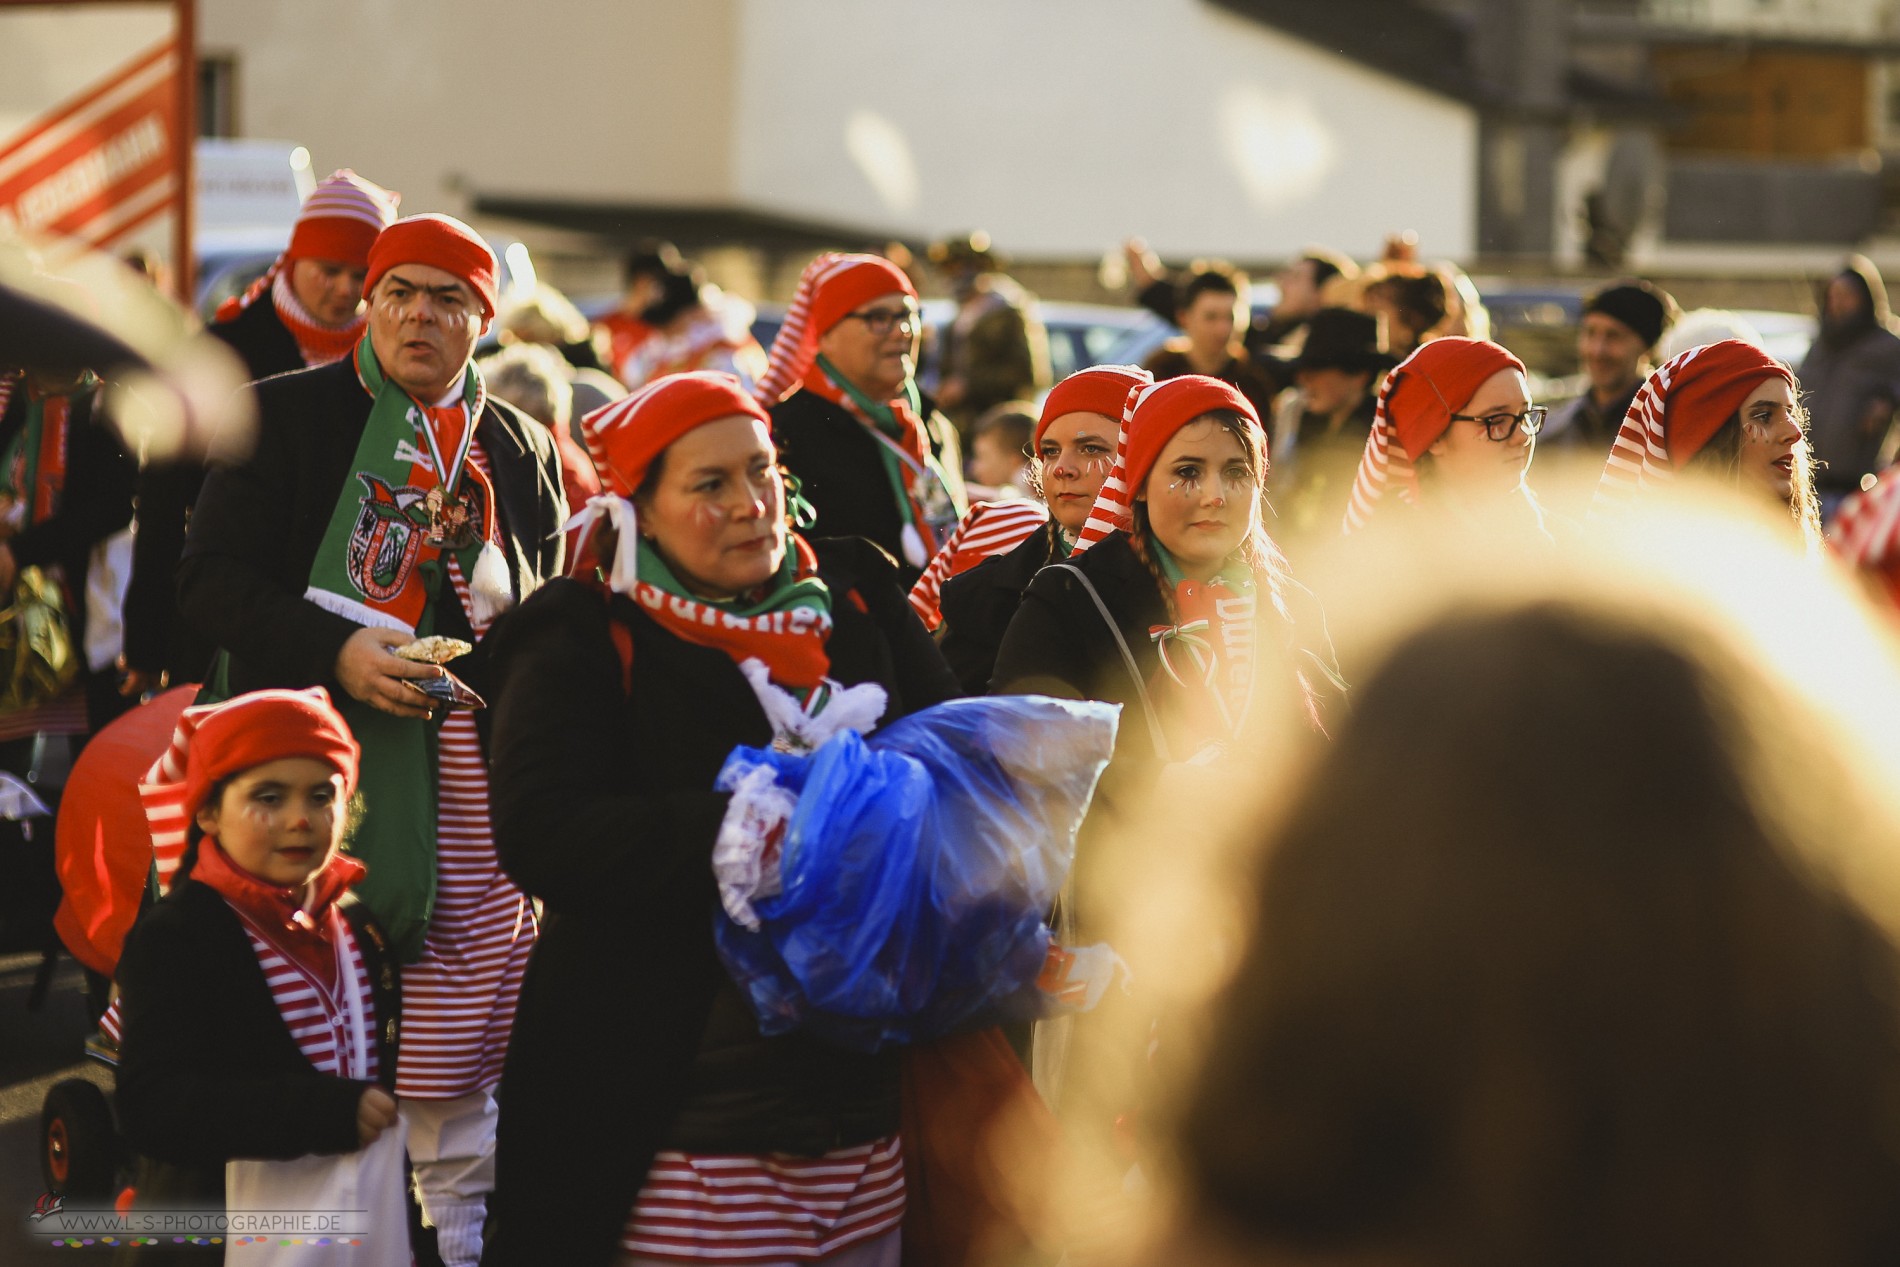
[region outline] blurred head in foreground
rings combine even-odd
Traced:
[[[1736,543],[1734,569],[1708,543],[1762,531],[1685,521],[1673,530],[1706,575],[1643,563],[1532,578],[1512,592],[1443,600],[1357,675],[1354,710],[1248,844],[1264,858],[1247,933],[1228,981],[1213,997],[1172,1140],[1183,1186],[1169,1261],[1294,1264],[1869,1263],[1900,1260],[1900,963],[1894,857],[1900,822],[1877,767],[1891,760],[1893,662],[1848,598],[1759,540]],[[1842,646],[1810,645],[1816,629],[1834,629]],[[1773,600],[1748,610],[1716,593]]]

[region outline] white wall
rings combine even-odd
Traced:
[[[1468,257],[1474,244],[1476,123],[1472,111],[1193,0],[305,0],[199,0],[202,50],[236,55],[241,132],[304,144],[320,177],[343,165],[404,193],[404,211],[465,211],[473,193],[603,203],[725,205],[857,228],[922,236],[980,225],[1018,256],[1088,258],[1140,233],[1170,257],[1206,253],[1261,259],[1321,241],[1361,255],[1375,251],[1388,230],[1415,227],[1432,256]]]
[[[1375,253],[1387,231],[1415,227],[1428,255],[1467,257],[1475,244],[1477,119],[1469,109],[1194,0],[1107,4],[1097,0],[828,0],[823,5],[741,0],[736,191],[746,202],[810,217],[922,235],[980,226],[1017,255],[1088,256],[1111,248],[1131,233],[1144,235],[1165,255],[1279,256],[1320,241],[1360,255]]]
[[[404,212],[465,210],[470,193],[614,202],[649,200],[695,203],[723,201],[729,193],[733,20],[730,0],[205,0],[199,0],[201,51],[238,56],[239,124],[245,136],[292,140],[308,147],[319,179],[345,165],[404,194]]]

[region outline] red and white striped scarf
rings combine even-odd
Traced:
[[[214,320],[219,324],[229,322],[268,293],[280,321],[293,336],[307,367],[312,368],[340,360],[352,350],[366,328],[368,314],[362,313],[343,326],[328,326],[310,314],[297,299],[289,281],[289,259],[281,255],[242,295],[225,300],[217,310]]]
[[[1853,493],[1842,502],[1830,532],[1830,540],[1834,550],[1843,560],[1878,580],[1896,607],[1900,607],[1900,479],[1882,478],[1869,489]]]

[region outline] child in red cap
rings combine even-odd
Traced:
[[[223,1233],[228,1254],[287,1261],[318,1254],[317,1242],[354,1243],[353,1264],[409,1264],[402,1132],[392,1093],[399,1005],[380,933],[346,893],[366,868],[340,850],[361,754],[356,741],[322,689],[258,691],[183,713],[170,750],[140,787],[155,837],[184,830],[191,842],[169,892],[134,926],[118,968],[124,1029],[117,1098],[124,1135],[140,1159],[137,1207],[150,1210],[226,1208],[230,1221]],[[252,1227],[246,1210],[294,1214],[302,1223]]]

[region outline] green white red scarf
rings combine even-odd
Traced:
[[[1202,742],[1233,737],[1240,732],[1250,708],[1255,678],[1260,589],[1249,567],[1231,558],[1214,578],[1204,582],[1187,578],[1159,541],[1151,543],[1164,574],[1174,587],[1169,604],[1176,623],[1150,627],[1159,658],[1158,678],[1170,681],[1180,690],[1188,722]]]
[[[492,485],[468,457],[486,396],[481,376],[472,364],[466,368],[462,405],[439,411],[423,405],[385,378],[367,337],[358,342],[354,362],[361,382],[375,400],[351,464],[350,485],[340,497],[311,568],[305,598],[363,625],[421,633],[444,576],[441,556],[452,551],[471,580],[494,535],[495,512]],[[472,542],[453,551],[427,543],[431,503],[437,496],[445,499],[453,513],[480,527]]]
[[[907,379],[899,395],[888,402],[877,402],[854,387],[820,354],[800,385],[847,411],[864,423],[879,441],[879,452],[904,525],[902,540],[904,557],[913,567],[922,568],[938,552],[967,510],[932,450],[921,414],[921,399],[913,381]]]
[[[697,598],[688,592],[648,541],[638,542],[638,576],[629,595],[654,622],[682,640],[723,651],[737,664],[756,658],[765,664],[773,682],[808,702],[825,680],[830,666],[826,643],[832,629],[831,598],[828,586],[816,573],[816,558],[802,538],[793,534],[778,574],[757,591],[728,601]]]

